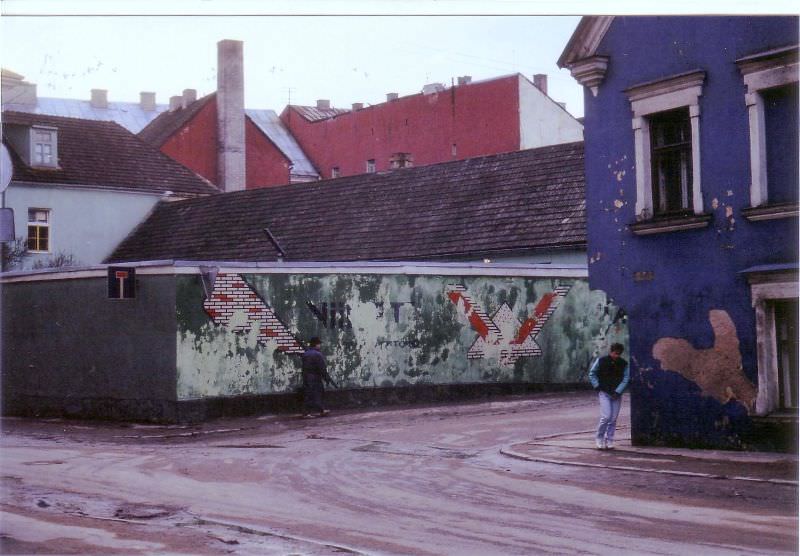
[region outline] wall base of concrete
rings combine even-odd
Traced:
[[[196,423],[223,417],[229,417],[302,412],[302,391],[292,393],[209,398],[185,401],[155,400],[83,399],[30,396],[15,396],[13,400],[3,400],[2,415],[32,418],[57,418],[164,423]],[[476,383],[472,384],[430,384],[368,389],[328,389],[325,394],[325,407],[333,409],[362,408],[374,408],[390,406],[487,400],[498,397],[545,392],[584,390],[588,388],[586,383],[560,384],[500,383],[494,384]]]
[[[56,418],[146,422],[153,423],[176,423],[179,417],[177,403],[173,400],[142,400],[99,398],[62,398],[39,396],[16,395],[11,399],[3,399],[2,415],[32,418]]]
[[[373,408],[392,406],[477,400],[482,400],[511,395],[521,395],[539,392],[556,392],[588,389],[588,384],[583,383],[561,384],[539,383],[499,383],[493,384],[476,383],[472,384],[429,384],[367,389],[326,389],[324,403],[328,409]],[[302,411],[302,391],[292,393],[233,397],[221,397],[179,402],[178,407],[179,421],[184,422],[198,422],[222,417],[282,413],[298,413]]]

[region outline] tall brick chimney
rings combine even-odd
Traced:
[[[242,41],[223,40],[218,42],[217,97],[218,167],[217,185],[223,191],[227,192],[245,189],[245,129],[244,96],[243,47]]]

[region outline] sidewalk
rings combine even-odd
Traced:
[[[595,447],[593,430],[579,431],[539,438],[505,447],[500,450],[501,454],[517,459],[552,464],[611,469],[707,478],[761,482],[798,486],[798,456],[794,454],[763,452],[745,452],[653,447],[635,447],[631,445],[629,429],[618,429],[615,450],[599,450]]]

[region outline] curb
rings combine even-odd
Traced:
[[[515,451],[510,446],[499,450],[500,454],[515,459],[534,462],[568,466],[599,468],[616,470],[663,474],[668,475],[686,476],[710,479],[721,479],[775,484],[779,485],[798,486],[798,481],[783,479],[764,479],[752,477],[724,475],[685,471],[677,471],[652,468],[579,462],[537,457]]]

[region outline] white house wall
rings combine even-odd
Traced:
[[[161,197],[156,194],[143,194],[63,187],[32,185],[12,183],[6,192],[6,206],[14,209],[15,232],[17,238],[27,238],[28,208],[50,209],[50,253],[30,253],[15,270],[32,268],[36,261],[44,262],[60,253],[73,256],[77,263],[84,265],[100,264],[112,251],[149,213]]]
[[[520,76],[519,81],[520,115],[520,149],[528,149],[557,144],[569,143],[583,140],[583,126],[564,109],[524,78]]]

